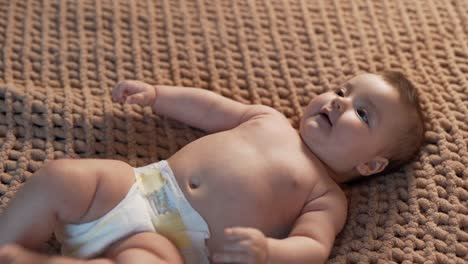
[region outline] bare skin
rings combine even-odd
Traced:
[[[28,263],[84,263],[84,261],[63,257],[50,257],[31,251],[40,248],[43,243],[49,239],[55,229],[59,224],[72,223],[85,223],[101,217],[122,200],[134,182],[133,169],[124,162],[112,160],[58,160],[49,163],[33,175],[15,196],[4,213],[0,217],[0,245],[13,242],[23,246],[9,245],[0,249],[0,263]],[[131,259],[140,263],[182,263],[181,257],[174,246],[164,237],[155,233],[137,233],[111,246],[102,258],[86,261],[86,263],[98,264],[111,263],[132,263]]]
[[[286,118],[274,109],[264,106],[242,104],[200,89],[149,85],[139,81],[124,81],[114,89],[113,98],[118,102],[151,106],[156,113],[167,116],[212,133],[189,144],[168,159],[180,187],[190,203],[208,223],[211,235],[207,243],[213,262],[235,263],[322,263],[326,261],[336,236],[341,230],[346,218],[347,202],[338,184],[355,175],[370,175],[383,169],[387,160],[376,151],[369,151],[354,155],[352,164],[342,161],[322,162],[331,159],[326,154],[316,155],[324,147],[314,141],[314,134],[326,141],[331,136],[339,138],[340,133],[329,133],[340,126],[352,131],[357,139],[363,135],[380,147],[378,142],[387,140],[378,130],[365,129],[361,112],[353,117],[347,111],[351,112],[359,92],[344,96],[337,94],[319,98],[307,107],[299,133],[291,126]],[[50,206],[22,208],[34,195],[27,191],[20,192],[0,219],[0,233],[9,232],[8,238],[0,240],[0,245],[13,242],[32,248],[49,237],[56,222],[81,223],[96,219],[105,214],[123,198],[130,187],[134,177],[130,167],[116,161],[85,160],[81,161],[68,161],[66,170],[59,165],[46,167],[50,175],[55,175],[62,187],[60,192],[46,184],[33,186],[36,175],[23,186],[37,192],[53,193],[54,197],[72,196],[76,204],[63,208],[63,200],[53,202],[49,197]],[[157,234],[153,235],[148,241],[164,241],[149,249],[144,249],[144,243],[137,243],[131,237],[114,244],[103,257],[121,263],[128,263],[117,258],[132,249],[133,260],[148,255],[164,262],[175,263],[181,259],[173,246]],[[381,87],[383,91],[372,98],[377,105],[384,105],[391,110],[379,112],[380,119],[383,112],[390,118],[398,112],[399,104],[392,93]],[[384,85],[372,75],[352,81],[354,85]],[[86,188],[88,193],[76,192],[76,183],[72,179],[82,177],[89,178]],[[38,220],[32,225],[29,220],[18,221],[15,228],[5,229],[8,219],[32,219]],[[38,222],[45,226],[43,234],[36,235]],[[39,237],[34,245],[28,245],[26,237]],[[67,175],[69,168],[79,168],[77,175]],[[325,111],[332,122],[332,126],[320,113]],[[380,125],[390,126],[395,124],[381,121]],[[383,132],[390,127],[382,127]]]

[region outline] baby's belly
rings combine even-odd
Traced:
[[[229,168],[230,165],[216,167],[223,168],[214,173],[203,173],[203,169],[195,164],[187,164],[187,158],[182,161],[170,158],[169,161],[178,182],[187,199],[195,210],[200,214],[210,227],[211,237],[207,243],[209,248],[212,252],[222,246],[224,230],[226,227],[241,226],[258,228],[269,237],[282,237],[287,235],[291,226],[301,211],[306,195],[295,182],[279,175],[271,175],[267,176],[256,173],[255,168],[245,169],[242,173],[238,173],[238,168]]]

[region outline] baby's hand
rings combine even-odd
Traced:
[[[262,264],[267,263],[268,257],[267,239],[263,233],[260,230],[252,228],[236,227],[225,229],[225,234],[224,251],[213,254],[213,262],[234,263],[249,263]]]
[[[112,94],[112,100],[122,103],[137,104],[143,106],[152,106],[156,99],[156,92],[153,86],[143,82],[130,80],[126,80],[121,82],[113,89]]]

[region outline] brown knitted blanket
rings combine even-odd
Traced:
[[[414,161],[399,172],[348,186],[346,190],[349,200],[349,218],[344,229],[337,239],[329,263],[465,263],[468,258],[468,152],[468,2],[464,0],[404,0],[358,1],[266,0],[248,1],[170,0],[114,1],[110,0],[14,1],[1,0],[0,8],[0,209],[5,207],[19,186],[48,161],[61,158],[110,158],[123,160],[134,166],[141,166],[168,157],[186,144],[203,135],[200,131],[171,120],[152,114],[150,109],[116,104],[111,101],[110,91],[119,80],[137,79],[156,84],[191,86],[207,89],[242,102],[269,105],[282,112],[296,125],[304,107],[311,98],[361,71],[377,72],[386,69],[400,69],[418,85],[427,123],[426,144]]]

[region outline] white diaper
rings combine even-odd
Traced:
[[[136,181],[124,199],[115,207],[105,215],[94,221],[82,224],[71,224],[63,226],[55,231],[56,238],[62,245],[62,254],[79,258],[91,258],[100,254],[114,242],[131,234],[148,231],[160,233],[173,242],[185,259],[185,263],[209,263],[207,249],[204,241],[210,237],[208,225],[204,220],[191,206],[180,189],[171,169],[165,160],[160,162],[134,169]]]

